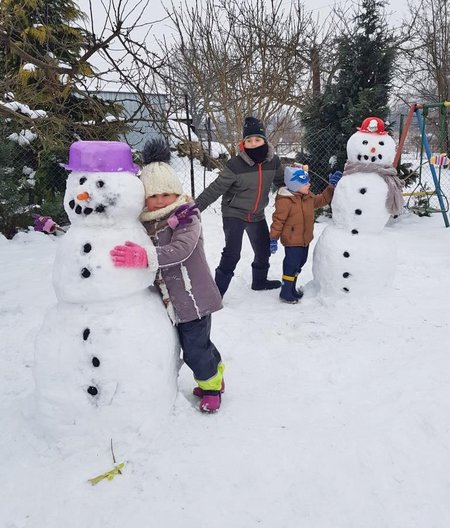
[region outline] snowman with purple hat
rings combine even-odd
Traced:
[[[347,142],[347,159],[342,178],[332,200],[333,223],[326,227],[319,238],[314,250],[313,263],[314,282],[318,285],[321,294],[328,296],[359,296],[381,294],[391,286],[395,272],[395,245],[391,242],[390,234],[385,228],[389,218],[400,214],[403,206],[402,184],[393,165],[396,150],[393,138],[386,132],[384,121],[377,117],[367,117]]]
[[[133,240],[142,245],[150,245],[151,241],[138,219],[144,205],[144,187],[136,174],[139,168],[133,164],[130,147],[126,143],[102,141],[78,141],[71,145],[67,168],[70,172],[63,203],[72,225],[59,240],[53,271],[53,284],[58,302],[46,315],[36,343],[34,373],[36,388],[36,421],[45,428],[45,434],[61,438],[92,436],[106,442],[119,432],[122,439],[127,433],[148,435],[156,432],[169,413],[175,398],[179,359],[178,340],[158,294],[148,289],[154,280],[156,270],[151,267],[136,269],[125,275],[112,264],[109,249],[125,240]]]

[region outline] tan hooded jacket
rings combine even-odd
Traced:
[[[285,246],[308,246],[313,239],[314,219],[314,209],[322,207],[330,203],[332,199],[334,191],[334,187],[329,185],[321,194],[315,195],[310,192],[306,195],[294,194],[285,187],[281,187],[277,194],[275,202],[275,211],[272,216],[272,224],[270,230],[270,239],[281,239],[281,243]]]

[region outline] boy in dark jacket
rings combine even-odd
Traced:
[[[221,173],[195,200],[201,212],[222,195],[222,212],[225,243],[220,262],[215,273],[215,281],[223,298],[240,259],[244,230],[248,235],[255,256],[252,265],[252,290],[274,289],[281,286],[280,280],[267,280],[269,266],[270,248],[269,232],[264,212],[269,200],[270,187],[274,183],[277,188],[283,185],[283,170],[280,160],[274,153],[273,147],[267,140],[265,130],[261,122],[253,117],[246,117],[243,129],[243,138],[239,146],[239,153],[230,159]]]
[[[297,278],[303,266],[307,260],[309,245],[313,238],[314,218],[314,209],[322,207],[330,203],[333,197],[334,189],[342,174],[338,171],[329,175],[329,185],[319,196],[310,192],[310,180],[307,166],[286,166],[284,173],[285,185],[278,190],[270,231],[270,248],[272,253],[277,252],[277,240],[281,238],[281,242],[285,248],[285,257],[283,261],[282,287],[280,293],[280,299],[284,302],[295,304],[303,296],[303,292],[296,289]]]
[[[129,241],[122,246],[116,246],[111,253],[114,265],[125,267],[145,267],[156,264],[158,271],[155,283],[159,290],[169,315],[177,329],[185,363],[193,370],[195,380],[198,385],[192,393],[201,398],[200,409],[204,412],[214,412],[219,409],[224,388],[223,379],[224,366],[219,352],[210,339],[211,323],[211,313],[222,308],[221,296],[211,275],[204,252],[202,230],[199,212],[191,198],[183,193],[181,182],[169,164],[170,151],[164,141],[156,140],[146,143],[143,154],[144,165],[140,178],[145,187],[146,205],[140,218],[154,245],[145,248]]]

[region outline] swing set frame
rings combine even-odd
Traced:
[[[425,129],[426,125],[426,119],[429,109],[436,108],[440,109],[440,122],[441,136],[440,141],[442,146],[442,136],[443,128],[445,123],[447,108],[450,108],[450,100],[435,104],[426,104],[414,103],[410,105],[409,110],[404,123],[403,122],[403,115],[400,124],[400,137],[399,144],[393,164],[396,168],[400,163],[401,155],[414,115],[416,118],[421,136],[421,161],[425,152],[432,177],[434,186],[434,191],[424,191],[409,193],[404,193],[404,196],[420,196],[427,197],[436,196],[439,204],[439,209],[435,209],[434,212],[440,212],[443,218],[445,227],[450,227],[448,215],[448,201],[441,187],[440,176],[441,168],[439,168],[439,176],[436,170],[436,166],[433,164],[431,159],[433,155]],[[419,169],[419,180],[421,183],[422,169],[422,162]]]

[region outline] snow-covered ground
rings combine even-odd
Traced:
[[[308,285],[304,299],[297,305],[280,304],[277,291],[257,292],[250,290],[251,247],[245,242],[243,256],[225,299],[225,308],[213,316],[213,339],[226,361],[226,391],[219,414],[203,415],[197,409],[198,401],[191,395],[192,377],[188,367],[181,368],[178,396],[170,420],[153,442],[123,451],[115,449],[116,462],[126,462],[122,474],[91,487],[87,480],[114,467],[109,445],[99,446],[94,462],[89,448],[65,452],[33,435],[27,412],[34,385],[31,369],[34,359],[34,341],[47,309],[56,302],[51,283],[51,268],[60,238],[32,232],[17,235],[11,242],[0,237],[0,483],[0,528],[145,528],[150,527],[215,528],[448,528],[450,524],[450,229],[444,229],[441,214],[425,219],[413,215],[401,217],[384,230],[398,247],[398,263],[393,290],[382,297],[319,299]],[[223,242],[220,216],[212,210],[203,214],[207,256],[212,270],[218,262]],[[272,256],[271,277],[280,277],[283,250]],[[311,280],[312,255],[300,279],[303,284]],[[316,240],[325,224],[316,224]]]

